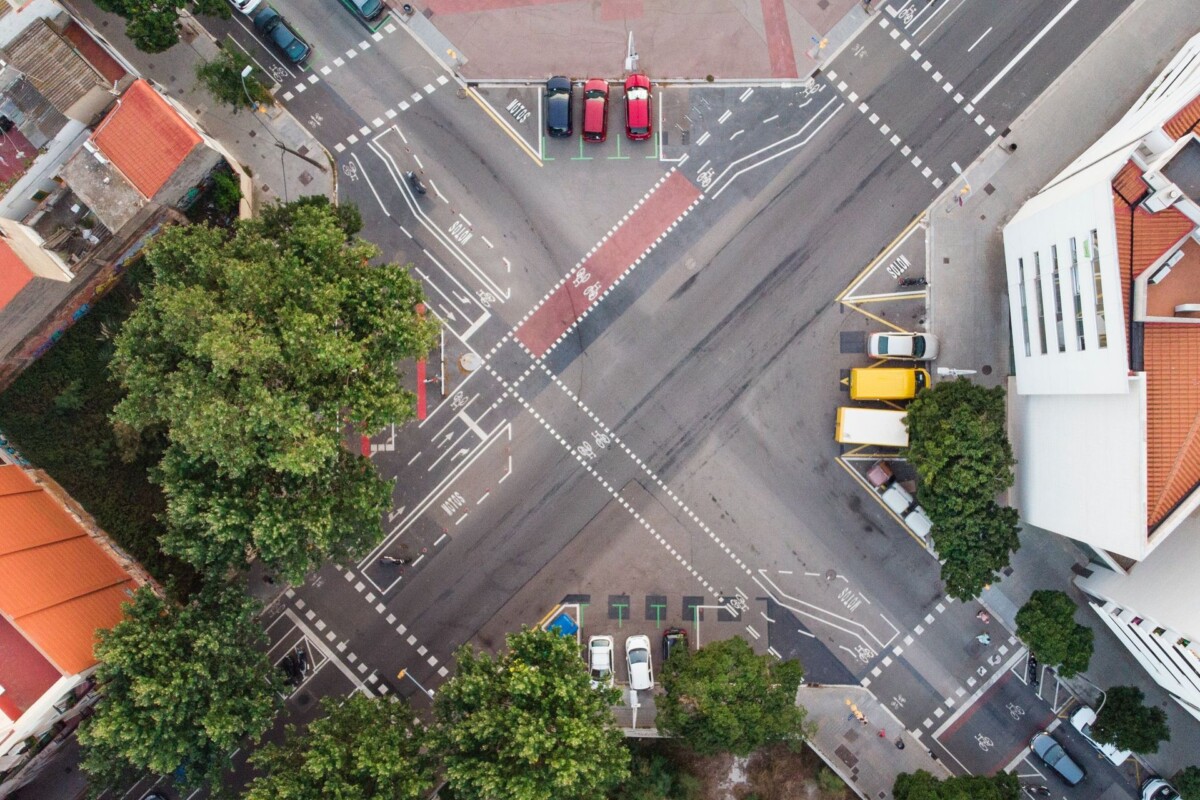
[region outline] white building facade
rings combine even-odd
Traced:
[[[1095,555],[1096,571],[1078,582],[1095,600],[1093,607],[1163,687],[1200,719],[1200,628],[1200,603],[1184,591],[1200,563],[1200,471],[1200,35],[1189,42],[1117,124],[1022,207],[1003,232],[1015,368],[1010,395],[1010,423],[1018,464],[1014,499],[1024,521],[1085,543]]]

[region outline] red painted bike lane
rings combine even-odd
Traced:
[[[701,191],[678,171],[672,171],[631,214],[629,218],[553,290],[535,310],[516,328],[515,337],[536,359],[544,356],[606,292],[616,284],[621,278],[701,196]]]

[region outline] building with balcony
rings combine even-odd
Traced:
[[[1077,540],[1093,555],[1093,572],[1078,583],[1095,600],[1093,607],[1165,689],[1200,718],[1200,599],[1183,592],[1200,561],[1200,423],[1200,35],[1189,42],[1115,126],[1026,203],[1003,230],[1015,371],[1010,388],[1010,425],[1018,467],[1013,499],[1025,522]]]

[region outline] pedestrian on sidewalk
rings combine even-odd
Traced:
[[[986,646],[990,644],[990,635],[986,633],[983,633],[975,637],[978,642]]]
[[[976,615],[977,619],[981,620],[985,624],[990,623],[990,616],[986,610],[980,610]]]

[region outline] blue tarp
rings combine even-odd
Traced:
[[[562,635],[567,636],[575,636],[578,631],[578,625],[568,613],[562,612],[547,625],[547,630],[555,630]]]

